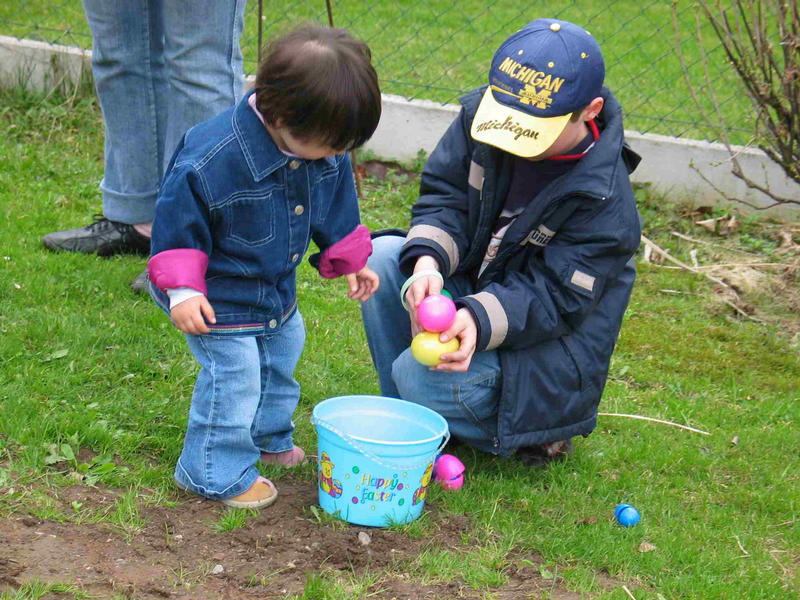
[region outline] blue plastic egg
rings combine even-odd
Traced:
[[[640,514],[636,508],[629,504],[618,504],[615,510],[615,517],[618,523],[624,527],[631,527],[636,525],[640,519]]]

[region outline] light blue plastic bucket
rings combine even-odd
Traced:
[[[319,504],[328,513],[354,524],[370,526],[384,526],[411,522],[421,514],[431,476],[434,460],[450,437],[446,420],[434,411],[413,403],[397,399],[364,395],[328,398],[314,407],[311,419],[318,433],[318,474]]]

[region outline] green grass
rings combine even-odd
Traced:
[[[368,574],[357,575],[350,573],[347,577],[333,572],[327,572],[320,574],[306,573],[306,583],[303,594],[299,596],[293,595],[286,600],[350,600],[354,598],[362,598],[375,596],[380,590],[378,579],[374,575]],[[377,584],[379,589],[374,589]]]
[[[597,598],[627,599],[620,587],[606,588],[606,575],[626,583],[638,600],[669,598],[790,598],[798,595],[797,566],[800,562],[800,464],[797,455],[799,353],[780,329],[734,320],[713,301],[708,282],[691,274],[640,264],[638,280],[614,357],[601,411],[631,413],[688,424],[712,433],[707,437],[663,425],[603,416],[593,436],[576,440],[575,456],[543,471],[464,450],[458,452],[467,467],[467,482],[461,493],[447,493],[434,485],[427,497],[442,519],[465,514],[472,527],[451,544],[427,549],[404,568],[418,582],[446,581],[460,574],[476,590],[502,585],[511,567],[527,569]],[[181,336],[147,298],[132,296],[127,285],[145,264],[139,257],[106,258],[45,252],[39,238],[53,229],[82,225],[99,206],[97,186],[102,170],[102,130],[99,111],[92,100],[79,97],[61,104],[17,91],[0,94],[0,293],[0,516],[32,514],[48,520],[110,523],[122,536],[133,540],[143,525],[141,508],[149,504],[173,506],[172,468],[180,450],[196,368]],[[309,337],[297,374],[303,391],[296,419],[298,445],[313,449],[317,443],[308,418],[314,404],[329,396],[378,392],[356,305],[347,299],[343,282],[321,280],[306,263],[299,269],[299,295]],[[404,226],[417,189],[398,176],[365,185],[364,220],[369,227]],[[80,481],[119,488],[116,504],[104,512],[89,513],[79,502],[60,510],[49,500],[62,488]],[[684,251],[666,233],[681,226],[672,205],[639,189],[647,236],[680,255]],[[310,575],[304,599],[356,597],[380,579],[375,572],[349,582],[320,572]],[[643,515],[639,526],[626,530],[611,522],[615,504],[633,503]],[[419,523],[393,529],[423,540],[439,524],[427,514]],[[766,253],[775,245],[750,221],[742,235],[762,241]],[[229,513],[220,518],[220,530],[234,530],[246,515]],[[41,597],[31,585],[8,598]],[[314,480],[313,468],[297,469],[293,476]],[[312,511],[306,517],[334,527],[323,515]],[[655,545],[656,551],[639,552],[642,541]]]
[[[570,20],[588,28],[602,45],[607,67],[607,82],[622,102],[628,129],[699,139],[715,139],[713,133],[702,121],[688,91],[676,53],[671,2],[622,0],[600,3],[582,0],[566,3],[549,0],[532,5],[502,0],[487,3],[483,0],[422,0],[409,2],[397,0],[342,0],[332,2],[335,25],[348,28],[371,45],[383,92],[444,102],[455,102],[463,92],[486,83],[491,56],[504,39],[534,18],[551,16]],[[0,34],[34,39],[87,48],[91,45],[89,30],[79,1],[67,0],[56,10],[44,0],[25,2],[14,0],[0,7]],[[752,134],[752,110],[709,26],[703,25],[704,44],[709,51],[709,69],[734,141],[745,144]],[[264,4],[263,39],[267,41],[300,21],[311,20],[328,24],[324,0],[280,0]],[[682,1],[677,4],[683,50],[695,84],[703,80],[692,3]],[[253,74],[258,53],[258,3],[250,2],[247,7],[242,43],[246,71]],[[698,93],[708,111],[714,106],[707,94]]]
[[[257,510],[249,509],[243,509],[229,508],[220,514],[218,522],[214,524],[214,530],[220,533],[227,533],[245,527],[249,519],[259,514]]]
[[[22,584],[16,591],[0,593],[0,600],[38,600],[44,598],[53,598],[55,594],[60,598],[65,598],[70,597],[76,600],[86,600],[92,597],[73,584],[45,583],[35,581]]]

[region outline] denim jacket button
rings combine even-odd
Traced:
[[[301,205],[297,205],[294,210],[295,214],[298,215],[298,216],[303,214],[304,212],[304,207]]]
[[[291,160],[289,163],[289,167],[294,170],[295,170],[300,167],[300,162],[296,160]]]
[[[294,253],[291,258],[291,262],[293,263],[298,261],[300,257],[298,253]]]
[[[268,324],[271,329],[273,329],[277,327],[277,320],[275,319],[271,319]]]

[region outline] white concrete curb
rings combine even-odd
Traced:
[[[714,186],[729,197],[741,198],[758,206],[765,206],[771,203],[765,195],[749,189],[731,173],[728,153],[722,144],[676,138],[655,134],[626,131],[627,142],[644,158],[633,176],[635,182],[650,183],[655,189],[677,197],[689,197],[699,204],[726,202],[713,187]],[[403,97],[384,94],[382,117],[375,134],[365,147],[382,158],[405,162],[415,159],[420,149],[430,153],[443,133],[458,113],[458,106],[441,104],[425,100],[407,100]],[[0,85],[17,85],[21,83],[35,89],[46,89],[65,80],[76,82],[90,73],[91,51],[75,48],[0,36]],[[783,197],[800,198],[800,186],[784,175],[783,171],[760,150],[736,146],[735,150],[744,171],[753,179]],[[792,219],[800,215],[800,207],[786,206],[769,211]],[[698,169],[713,186],[706,182],[697,174]]]
[[[21,40],[12,37],[0,36],[0,85],[6,86],[24,85],[30,89],[47,90],[64,83],[73,84],[80,82],[83,77],[91,77],[91,51],[74,47],[64,46],[29,40]]]
[[[720,189],[729,197],[741,198],[757,206],[766,206],[772,203],[766,195],[748,189],[743,182],[731,174],[728,151],[722,144],[626,130],[626,138],[631,147],[644,158],[632,176],[635,182],[649,183],[658,190],[676,197],[688,197],[699,203],[709,204],[725,201],[713,187]],[[404,161],[415,159],[420,148],[430,153],[443,133],[457,115],[460,107],[421,100],[407,100],[401,97],[384,94],[383,99],[383,114],[376,133],[365,147],[379,156]],[[787,177],[779,166],[769,159],[761,150],[735,146],[739,161],[745,173],[760,184],[767,184],[772,191],[780,196],[800,199],[800,186]],[[800,207],[783,206],[780,210],[771,208],[770,213],[781,213],[788,217],[800,215]],[[714,186],[704,181],[697,171],[701,172]]]

